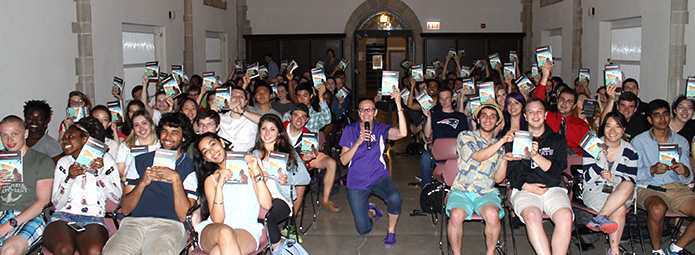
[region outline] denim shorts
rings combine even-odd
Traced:
[[[98,224],[102,226],[108,230],[108,228],[104,222],[104,217],[77,215],[64,212],[56,212],[50,217],[49,224],[55,221],[75,222],[76,223],[83,227],[90,224]]]

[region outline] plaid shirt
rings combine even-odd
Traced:
[[[331,123],[332,118],[331,117],[331,113],[330,109],[325,102],[320,104],[320,112],[316,112],[313,107],[309,107],[309,118],[307,123],[305,126],[310,132],[314,133],[318,133],[319,129]],[[290,121],[290,110],[283,115],[283,121]]]
[[[504,148],[501,148],[488,159],[481,162],[472,159],[472,155],[477,151],[481,149],[489,146],[496,142],[496,137],[489,141],[485,140],[480,134],[478,130],[474,131],[464,131],[460,133],[457,138],[457,166],[458,172],[452,188],[467,192],[474,192],[480,196],[491,192],[495,190],[494,185],[494,175],[497,170],[497,167],[504,152]]]

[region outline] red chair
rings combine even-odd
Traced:
[[[439,138],[434,141],[432,148],[432,155],[435,161],[447,161],[443,163],[436,163],[433,172],[433,178],[444,184],[444,180],[443,173],[444,175],[445,164],[451,162],[456,167],[457,153],[456,148],[457,138]]]

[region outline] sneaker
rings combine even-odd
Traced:
[[[675,252],[671,251],[670,247],[666,247],[668,248],[664,248],[663,250],[666,255],[678,255],[683,254],[682,250],[679,252]]]
[[[619,225],[615,222],[610,220],[607,216],[603,215],[596,215],[586,226],[586,227],[594,231],[600,231],[605,233],[608,234],[612,233],[616,231]]]
[[[319,207],[326,209],[332,212],[339,212],[340,210],[340,208],[336,206],[333,202],[329,201],[325,203],[323,202],[321,202],[319,203]]]
[[[385,236],[384,243],[385,247],[389,248],[395,246],[396,244],[396,237],[395,233],[387,233],[386,238]]]
[[[369,203],[368,210],[374,210],[375,212],[375,213],[373,217],[373,221],[376,222],[379,218],[383,217],[383,212],[373,203]],[[395,236],[393,237],[395,238]],[[395,241],[395,239],[393,240]]]

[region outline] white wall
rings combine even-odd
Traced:
[[[247,16],[251,23],[253,34],[292,34],[315,33],[342,33],[351,14],[364,1],[313,1],[279,0],[255,0],[246,2],[249,6]],[[419,18],[423,32],[432,32],[426,30],[426,21],[441,21],[441,29],[433,32],[517,32],[521,31],[520,13],[521,9],[520,1],[498,0],[481,1],[473,0],[443,0],[434,2],[417,0],[403,0]],[[480,23],[486,23],[486,29],[480,29]],[[418,24],[409,24],[413,27]]]
[[[572,68],[572,35],[573,31],[572,22],[572,0],[565,0],[561,2],[540,8],[540,0],[535,0],[532,6],[533,11],[532,24],[532,45],[524,47],[530,52],[531,59],[527,60],[528,66],[525,66],[525,70],[530,70],[531,64],[536,63],[535,56],[535,48],[542,46],[546,46],[548,44],[547,40],[544,41],[543,37],[549,30],[562,29],[562,50],[561,55],[556,48],[552,48],[554,56],[560,54],[562,57],[561,70],[554,70],[552,75],[562,77],[567,84],[571,83],[576,75]],[[595,74],[594,69],[592,69],[592,76]]]
[[[194,62],[195,72],[199,74],[206,71],[206,66],[205,43],[206,31],[225,33],[227,37],[225,42],[227,46],[227,71],[223,74],[217,74],[223,82],[229,73],[229,69],[232,68],[232,64],[236,58],[237,54],[237,31],[236,18],[237,14],[235,1],[227,1],[227,10],[224,10],[203,5],[201,0],[193,0],[193,19],[194,39],[195,37],[194,46],[195,51]]]

